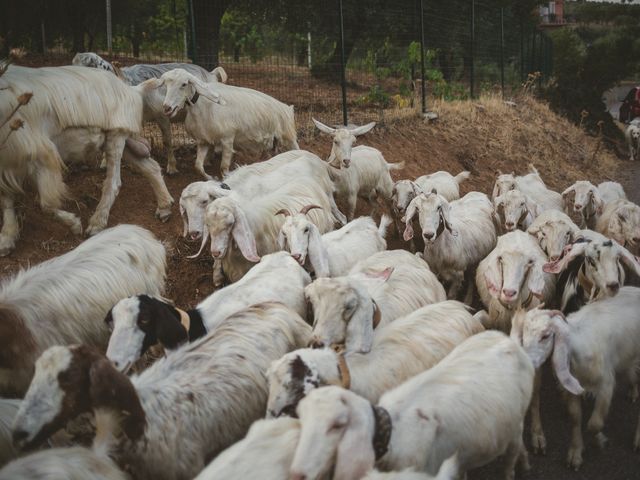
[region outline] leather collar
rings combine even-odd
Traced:
[[[392,424],[390,416],[385,408],[371,404],[374,417],[375,427],[372,444],[375,454],[376,462],[387,453],[392,431]]]
[[[194,105],[198,100],[200,95],[196,90],[193,96],[185,102],[189,105]]]

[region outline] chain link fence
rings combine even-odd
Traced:
[[[12,5],[0,25],[4,48],[20,46],[41,54],[28,57],[33,65],[70,63],[74,51],[95,51],[110,61],[117,60],[123,65],[175,61],[194,62],[210,69],[220,64],[228,72],[230,84],[258,89],[294,107],[301,132],[312,130],[312,116],[328,124],[379,122],[426,113],[434,98],[450,100],[476,97],[487,92],[500,93],[506,98],[534,72],[541,71],[541,81],[552,73],[552,44],[544,32],[536,28],[537,19],[531,8],[523,11],[515,1],[508,8],[487,0],[415,0],[381,1],[330,0],[323,3],[298,0],[251,1],[247,0],[139,0],[133,3],[122,0],[49,0],[25,0],[43,7],[39,20],[32,18],[19,35],[21,5]],[[188,143],[187,136],[179,126],[174,131],[178,143]],[[61,20],[59,8],[73,9]],[[159,132],[149,130],[150,136],[159,139]]]

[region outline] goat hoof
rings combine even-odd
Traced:
[[[155,217],[163,223],[167,222],[171,216],[171,209],[169,208],[158,208],[155,213]]]
[[[546,455],[546,439],[543,433],[532,433],[531,441],[534,454]]]
[[[83,231],[82,225],[80,220],[76,219],[73,223],[70,228],[72,233],[75,235],[82,235]]]
[[[179,172],[177,168],[173,167],[167,167],[166,170],[166,174],[170,176],[173,175],[177,174]]]
[[[595,436],[596,442],[598,446],[600,449],[604,449],[606,447],[608,443],[608,439],[602,432],[598,432]]]
[[[89,225],[85,232],[87,236],[92,236],[98,233],[104,229],[104,227],[99,225]]]
[[[567,461],[568,463],[568,467],[576,471],[578,471],[581,466],[583,462],[582,455],[582,448],[573,448],[569,450]]]

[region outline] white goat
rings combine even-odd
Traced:
[[[463,304],[455,301],[446,301],[423,307],[393,322],[381,330],[374,338],[371,350],[368,354],[353,352],[342,355],[331,349],[303,349],[290,352],[272,364],[269,370],[269,399],[267,405],[267,416],[294,415],[298,402],[313,389],[326,385],[340,385],[375,403],[384,392],[396,387],[406,380],[434,366],[456,346],[467,338],[484,330],[480,322],[471,315]]]
[[[81,67],[59,67],[31,68],[11,66],[2,78],[7,87],[0,91],[0,118],[4,118],[15,106],[13,99],[25,92],[33,92],[33,98],[19,110],[18,117],[25,122],[23,127],[11,134],[0,154],[0,203],[3,210],[3,226],[0,235],[0,255],[7,255],[14,247],[20,231],[14,208],[14,199],[28,178],[35,186],[41,207],[78,234],[82,232],[81,220],[74,214],[61,209],[62,202],[67,193],[62,177],[65,163],[88,162],[102,151],[106,154],[107,170],[100,200],[86,230],[87,234],[94,234],[106,227],[110,210],[121,187],[120,171],[121,159],[140,172],[151,184],[158,203],[156,216],[164,220],[168,218],[173,201],[162,178],[159,165],[151,158],[145,146],[129,138],[141,130],[143,111],[141,91],[146,87],[129,87],[117,78],[105,72]],[[0,128],[0,136],[5,139],[8,125]]]
[[[528,196],[532,202],[539,206],[541,212],[552,209],[563,210],[563,203],[562,196],[558,193],[548,189],[534,166],[530,164],[529,167],[530,171],[527,175],[521,176],[516,176],[513,174],[503,174],[499,172],[493,189],[491,198],[494,202],[497,197],[504,194],[510,190],[518,189]]]
[[[386,203],[391,212],[392,207],[391,198],[394,184],[388,171],[404,168],[404,162],[393,164],[387,163],[380,151],[372,147],[362,146],[352,148],[357,136],[368,132],[375,126],[375,122],[359,127],[345,128],[331,128],[314,119],[312,119],[319,130],[332,136],[333,140],[331,153],[327,160],[330,175],[336,186],[336,196],[339,202],[345,202],[347,210],[346,215],[349,221],[355,217],[357,198],[362,197],[374,208],[374,200],[380,196]]]
[[[335,219],[331,212],[330,194],[323,189],[314,179],[304,177],[293,180],[275,191],[261,197],[244,198],[242,194],[231,192],[227,196],[214,200],[207,208],[205,219],[206,228],[200,251],[211,237],[211,253],[214,258],[220,261],[225,274],[232,283],[239,280],[262,255],[279,251],[278,236],[285,217],[276,214],[283,209],[297,211],[308,205],[317,205],[322,208],[309,212],[309,217],[322,234],[333,228]]]
[[[125,480],[129,478],[107,455],[99,454],[83,447],[73,447],[71,448],[60,448],[41,451],[23,457],[12,462],[0,471],[0,480],[53,480],[58,479],[79,480],[83,479],[100,480]]]
[[[377,253],[357,263],[346,276],[333,278],[321,278],[315,281],[305,289],[306,298],[313,308],[313,347],[344,344],[346,352],[369,352],[373,343],[374,328],[383,326],[423,306],[446,300],[446,293],[426,262],[404,250],[394,250]]]
[[[598,185],[597,187],[588,181],[578,181],[566,189],[562,194],[564,205],[564,211],[568,214],[572,211],[580,214],[581,223],[580,228],[595,228],[598,217],[602,214],[606,204],[619,199],[626,199],[626,195],[622,186],[616,182],[604,182]]]
[[[531,235],[518,230],[498,237],[496,248],[478,265],[476,273],[476,286],[481,299],[488,311],[488,317],[483,320],[485,327],[501,329],[506,332],[511,331],[511,320],[518,306],[527,309],[535,307],[541,302],[548,303],[553,299],[555,292],[555,277],[543,271],[543,267],[547,260],[546,256],[536,241]]]
[[[313,391],[297,405],[301,426],[300,438],[291,468],[293,480],[314,479],[334,466],[333,480],[359,479],[375,464],[384,470],[398,470],[413,468],[435,475],[445,460],[457,452],[461,477],[467,471],[485,464],[502,455],[506,457],[505,479],[513,479],[515,463],[519,457],[527,465],[527,456],[522,439],[524,419],[531,396],[534,373],[533,365],[523,349],[514,341],[499,332],[483,332],[471,337],[458,346],[438,364],[383,395],[376,407],[354,393],[335,386],[324,387]]]
[[[17,399],[0,398],[0,468],[19,455],[13,446],[12,440],[11,429],[14,419],[19,409],[21,400]]]
[[[640,255],[640,206],[626,200],[621,199],[612,202],[606,205],[602,214],[598,219],[596,226],[597,231],[607,237],[611,238],[631,251],[634,255]]]
[[[197,142],[196,170],[206,178],[211,179],[204,169],[204,161],[212,145],[220,144],[222,148],[222,157],[220,169],[223,176],[228,175],[234,151],[243,151],[258,154],[269,151],[275,147],[284,150],[298,149],[293,108],[282,103],[272,97],[256,90],[217,83],[206,84],[190,73],[182,69],[176,69],[165,73],[157,80],[152,80],[157,87],[166,86],[167,91],[163,104],[164,114],[170,118],[176,115],[183,108],[187,110],[185,125],[186,130]],[[216,101],[198,101],[200,96],[211,98],[217,97]]]
[[[494,213],[496,221],[503,233],[509,232],[518,229],[526,231],[541,212],[541,207],[535,203],[525,194],[519,190],[510,190],[494,199]]]
[[[252,422],[263,415],[267,398],[266,370],[271,362],[308,341],[310,329],[298,315],[280,303],[257,304],[237,313],[210,335],[161,359],[139,375],[129,378],[115,369],[109,360],[85,346],[51,347],[37,361],[35,376],[14,423],[14,441],[18,447],[29,448],[37,445],[75,416],[84,411],[94,411],[97,430],[93,445],[94,452],[110,452],[120,466],[126,465],[136,479],[190,479],[200,472],[208,459],[243,437]]]
[[[464,171],[454,176],[445,171],[440,171],[419,177],[415,181],[407,180],[400,180],[394,183],[392,194],[394,208],[400,215],[404,215],[406,209],[411,201],[420,193],[432,192],[434,190],[445,198],[449,202],[460,198],[459,185],[470,177],[470,172]]]
[[[280,480],[288,478],[290,468],[298,441],[300,432],[299,421],[291,418],[282,418],[267,420],[258,420],[250,428],[245,438],[218,455],[194,480],[243,479]]]
[[[575,236],[579,229],[569,216],[560,211],[552,209],[541,213],[528,228],[527,232],[536,238],[541,248],[545,253],[550,261],[556,261],[562,256],[564,248],[575,240]]]
[[[303,267],[307,262],[309,270],[314,272],[316,278],[341,276],[346,275],[357,262],[386,249],[386,230],[392,219],[383,214],[378,227],[371,217],[361,217],[350,222],[338,230],[321,235],[318,229],[307,217],[307,213],[318,206],[312,205],[303,207],[300,212],[292,214],[288,211],[281,212],[287,217],[280,230],[279,239],[280,248],[289,251],[294,259]]]
[[[81,342],[96,347],[105,348],[110,333],[103,321],[107,312],[121,298],[142,293],[160,295],[164,289],[166,263],[164,247],[149,231],[134,225],[121,225],[107,230],[84,242],[70,252],[20,272],[0,284],[0,394],[22,395],[26,390],[33,374],[33,365],[41,353],[51,345],[64,345]]]
[[[407,241],[413,238],[413,217],[417,212],[425,245],[423,258],[449,288],[449,298],[456,298],[467,272],[471,273],[475,267],[496,245],[496,232],[492,217],[493,208],[489,199],[484,193],[470,192],[462,198],[449,203],[444,197],[436,193],[422,193],[412,200],[403,219],[406,225],[403,237]],[[469,292],[473,293],[473,281],[469,280]]]
[[[126,372],[130,365],[143,355],[149,347],[158,342],[167,350],[174,350],[187,341],[192,342],[219,327],[229,316],[254,304],[271,301],[278,301],[297,313],[303,318],[306,316],[306,306],[303,289],[312,281],[306,271],[292,258],[282,251],[272,254],[266,255],[239,281],[215,292],[201,302],[195,308],[185,312],[159,299],[144,295],[126,298],[117,303],[108,314],[106,321],[113,329],[107,350],[106,355],[119,370]]]
[[[435,477],[424,473],[415,472],[413,469],[408,469],[401,472],[381,472],[374,470],[365,475],[362,480],[455,480],[459,478],[459,469],[456,455],[455,455],[443,462]]]
[[[635,119],[628,125],[625,131],[625,136],[628,148],[629,148],[630,160],[632,161],[640,159],[640,119]]]
[[[333,198],[333,183],[328,174],[325,162],[315,155],[307,151],[299,150],[293,150],[278,155],[266,161],[243,166],[231,172],[225,179],[224,184],[214,180],[190,183],[183,191],[180,198],[180,211],[184,224],[183,236],[189,235],[191,240],[200,239],[205,230],[204,223],[204,218],[207,206],[215,199],[228,195],[231,190],[250,199],[268,194],[290,183],[292,178],[308,177],[314,179],[329,195],[332,213],[340,223],[346,223],[346,218],[338,209]]]
[[[228,76],[222,67],[218,67],[210,72],[195,64],[183,63],[141,64],[124,67],[116,67],[93,52],[76,53],[71,64],[104,69],[120,77],[129,85],[135,86],[147,80],[160,77],[165,72],[179,68],[186,70],[204,82],[215,82],[220,81],[225,84]],[[177,173],[176,157],[173,150],[172,139],[171,122],[184,122],[185,116],[184,111],[170,119],[165,116],[162,104],[166,94],[166,89],[162,88],[158,89],[145,89],[143,93],[144,121],[153,121],[157,123],[161,132],[164,146],[167,153],[167,174]]]
[[[640,261],[631,254],[626,248],[596,232],[588,230],[575,232],[575,241],[567,246],[561,259],[546,264],[543,268],[545,272],[552,273],[567,272],[558,279],[558,289],[561,294],[560,308],[563,313],[567,314],[577,310],[587,303],[616,295],[625,282],[626,277],[623,265],[636,274],[640,276]]]
[[[525,314],[521,312],[517,317],[523,345],[536,367],[541,366],[550,356],[557,377],[563,387],[569,392],[568,407],[572,425],[571,441],[567,461],[571,467],[578,469],[582,463],[583,442],[581,429],[582,421],[581,395],[586,392],[595,396],[595,407],[587,425],[588,430],[593,433],[601,446],[607,441],[602,431],[612,399],[617,374],[625,375],[634,386],[637,381],[637,366],[640,362],[640,315],[640,289],[633,287],[623,287],[615,297],[592,303],[565,318],[559,311],[533,309]],[[634,445],[636,449],[640,448],[640,437],[637,433]]]

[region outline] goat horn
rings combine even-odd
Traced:
[[[305,205],[300,211],[301,214],[306,215],[310,210],[315,209],[322,209],[322,207],[317,205]]]
[[[278,215],[291,216],[291,214],[289,210],[287,209],[282,209],[278,211],[273,215]]]

